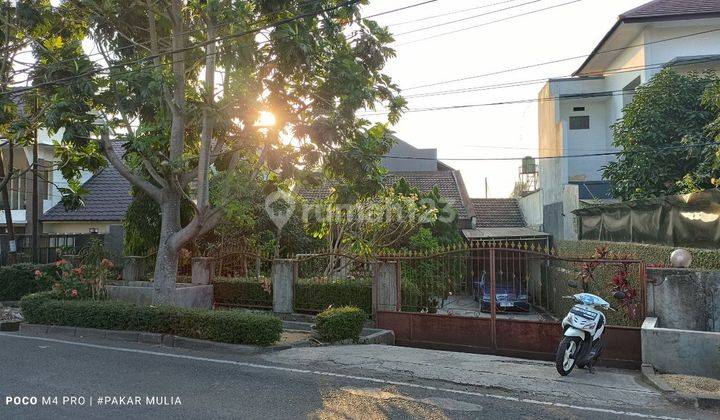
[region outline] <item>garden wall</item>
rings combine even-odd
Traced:
[[[595,248],[607,246],[612,253],[619,254],[628,254],[635,258],[643,260],[648,264],[664,264],[669,265],[669,260],[670,254],[678,247],[622,242],[615,242],[582,240],[580,241],[556,241],[556,245],[559,256],[564,257],[571,257],[584,258],[591,257],[595,252]],[[720,249],[683,248],[691,252],[693,257],[692,268],[715,269],[720,270]]]

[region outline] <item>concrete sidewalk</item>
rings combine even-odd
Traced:
[[[598,367],[594,375],[582,369],[576,369],[567,377],[559,376],[553,363],[495,356],[378,345],[359,346],[343,346],[290,349],[263,356],[265,360],[289,365],[304,364],[327,368],[372,371],[376,374],[449,382],[454,384],[485,387],[521,395],[526,398],[550,398],[576,404],[611,406],[627,408],[670,407],[670,403],[658,391],[643,383],[639,372]]]

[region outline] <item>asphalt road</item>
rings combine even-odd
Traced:
[[[564,406],[562,401],[527,400],[487,389],[454,386],[441,382],[433,383],[380,377],[362,371],[341,373],[325,370],[314,370],[299,363],[291,366],[269,363],[258,357],[198,352],[133,343],[123,343],[56,337],[30,337],[0,332],[0,418],[14,419],[29,418],[75,419],[94,418],[150,418],[155,419],[184,417],[194,419],[217,418],[268,419],[303,418],[347,418],[370,419],[397,418],[483,418],[506,419],[533,418],[657,418],[649,406],[646,412],[622,412],[622,407],[596,407]],[[703,417],[698,413],[679,409],[672,413],[661,413],[669,418]]]

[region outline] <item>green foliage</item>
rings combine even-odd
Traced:
[[[406,195],[391,188],[385,188],[372,197],[362,198],[350,205],[339,202],[339,195],[332,194],[323,204],[320,219],[312,221],[311,229],[316,238],[323,238],[331,244],[336,252],[354,255],[370,255],[380,250],[399,246],[421,225],[434,222],[437,218],[437,209],[420,201],[415,193]]]
[[[714,142],[711,123],[720,115],[718,102],[710,100],[714,97],[710,93],[703,99],[708,88],[716,87],[720,81],[714,73],[683,75],[667,69],[659,73],[648,83],[639,87],[633,101],[625,107],[622,119],[612,126],[613,134],[613,145],[620,149],[620,156],[604,168],[603,177],[611,181],[613,194],[617,197],[628,200],[693,192],[714,187],[714,181],[720,174],[720,167],[717,155],[717,147],[676,147],[681,146]]]
[[[296,284],[294,305],[297,311],[310,312],[319,312],[331,306],[343,306],[348,305],[361,308],[370,317],[372,313],[372,288],[370,279],[299,279]],[[215,278],[214,283],[214,298],[216,304],[232,306],[253,306],[272,307],[272,295],[263,281],[252,278]]]
[[[271,281],[267,278],[254,279],[256,278],[238,278],[218,277],[213,280],[214,294],[214,300],[216,304],[230,306],[263,307],[267,307],[271,308],[273,303],[272,298],[272,294],[266,285]]]
[[[330,279],[318,278],[316,279],[300,279],[297,284],[295,290],[295,309],[299,311],[307,311],[311,312],[322,311],[329,307],[351,306],[360,308],[368,317],[372,315],[372,280],[358,278],[350,279]]]
[[[433,237],[437,239],[437,246],[443,246],[456,244],[463,241],[458,225],[458,218],[457,211],[450,205],[446,199],[441,196],[439,190],[436,185],[430,192],[422,193],[416,188],[412,186],[402,177],[394,186],[394,190],[401,194],[408,195],[414,195],[418,197],[418,202],[429,207],[437,210],[437,215],[435,219],[423,225],[424,228],[430,229]],[[413,248],[413,244],[409,244],[408,248],[413,250],[428,249],[435,248]]]
[[[582,240],[584,241],[557,241],[556,244],[558,252],[561,257],[590,258],[594,254],[596,249],[607,247],[611,253],[622,255],[629,255],[634,258],[640,259],[649,264],[662,265],[660,264],[669,265],[670,261],[670,254],[677,248],[668,246],[634,243],[594,241]],[[705,269],[720,270],[720,250],[710,249],[704,249],[684,248],[691,252],[693,259],[691,266],[696,268]]]
[[[0,301],[14,301],[19,299],[28,294],[37,292],[50,290],[58,277],[58,273],[57,268],[53,265],[39,265],[23,263],[13,265],[0,267]]]
[[[160,207],[153,199],[136,187],[132,187],[132,191],[133,199],[124,217],[123,224],[125,229],[124,246],[124,254],[130,256],[146,256],[155,251],[157,248],[160,237],[161,219]],[[183,200],[181,208],[181,219],[184,224],[191,220],[193,213],[191,205]]]
[[[387,125],[356,117],[359,110],[387,106],[387,123],[396,123],[406,103],[399,95],[399,89],[382,70],[395,53],[388,45],[394,41],[387,28],[361,17],[361,2],[313,1],[170,2],[166,8],[129,0],[105,2],[62,2],[57,9],[42,1],[41,25],[46,29],[32,47],[41,64],[30,81],[40,87],[43,124],[53,133],[65,128],[56,150],[65,179],[78,178],[81,169],[97,170],[105,163],[96,140],[101,129],[92,123],[102,114],[114,140],[123,143],[126,167],[114,162],[135,186],[144,188],[168,217],[157,222],[152,206],[136,205],[129,214],[140,218],[128,217],[128,252],[142,255],[157,248],[158,256],[178,252],[183,246],[217,224],[224,216],[241,222],[254,212],[255,202],[246,202],[244,193],[284,187],[302,180],[304,172],[321,172],[363,191],[370,191],[379,184],[382,170],[379,157],[389,151],[392,141]],[[200,207],[191,221],[177,222],[176,212],[188,194]],[[262,111],[270,111],[278,122],[272,127],[260,127],[255,123]],[[85,51],[92,48],[104,54],[103,69],[91,61]],[[284,144],[280,133],[290,133],[301,147]],[[213,57],[217,72],[203,72],[209,57]],[[182,53],[167,54],[168,45],[183,44]],[[237,36],[264,26],[262,40],[255,35]],[[168,247],[159,247],[158,230],[168,237]],[[255,188],[244,189],[236,170]],[[207,93],[207,85],[215,86],[221,94]],[[219,188],[209,194],[211,182]]]
[[[346,306],[344,307],[334,307],[326,310],[317,315],[315,327],[322,340],[326,342],[334,342],[351,339],[355,342],[359,340],[366,317],[365,313],[357,307]]]
[[[249,344],[265,346],[271,345],[279,340],[282,329],[282,321],[273,315],[229,310],[195,310],[169,306],[143,306],[115,301],[65,300],[55,292],[45,292],[26,296],[21,301],[21,309],[27,322],[37,324],[70,326],[88,328],[137,331],[170,334],[192,338],[237,344]]]
[[[440,244],[438,238],[434,236],[432,231],[430,229],[422,227],[415,234],[409,238],[409,244],[408,248],[414,251],[426,251],[438,248]]]

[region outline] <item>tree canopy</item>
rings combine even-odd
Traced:
[[[623,116],[612,128],[614,145],[621,150],[617,160],[604,167],[603,177],[611,181],[613,195],[624,200],[628,200],[692,192],[714,187],[720,171],[718,151],[710,125],[720,114],[718,104],[712,101],[713,95],[705,94],[708,89],[718,84],[718,77],[712,72],[681,74],[666,68],[647,83],[638,87],[633,101],[625,107]]]
[[[395,52],[387,45],[394,40],[386,28],[362,17],[360,7],[366,0],[251,0],[245,1],[121,0],[110,2],[82,0],[61,2],[56,8],[45,1],[37,1],[40,26],[46,28],[31,39],[36,62],[30,74],[45,110],[43,124],[53,132],[63,132],[56,149],[64,177],[76,181],[82,170],[98,170],[108,161],[139,190],[158,205],[161,215],[154,278],[156,303],[173,303],[179,250],[188,242],[214,229],[223,219],[242,212],[232,206],[244,196],[233,183],[219,181],[216,185],[228,187],[223,193],[210,191],[215,179],[249,178],[265,193],[303,181],[308,175],[319,171],[359,190],[376,190],[380,184],[380,158],[393,143],[386,126],[356,117],[356,111],[381,104],[388,109],[388,122],[397,122],[405,102],[390,78],[381,71]],[[258,124],[264,112],[272,113],[276,122],[271,127]],[[187,222],[181,218],[182,203],[190,203],[193,215]],[[123,157],[114,154],[113,141],[122,145]]]

